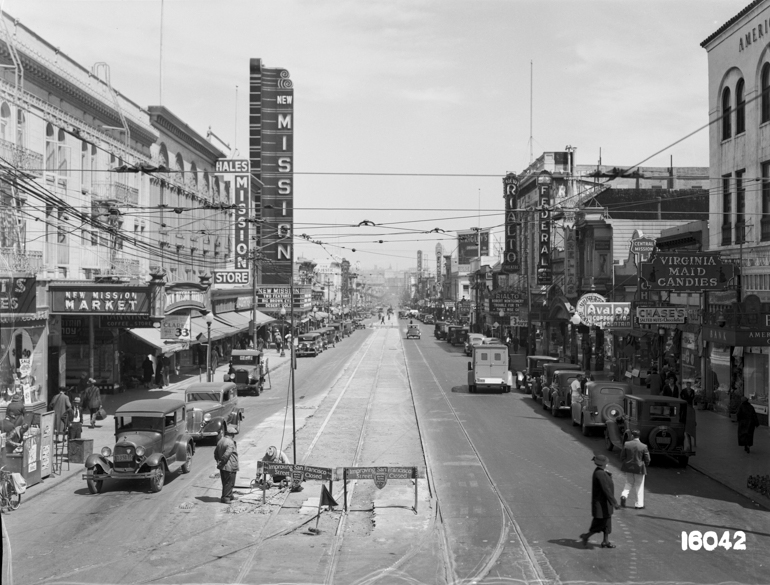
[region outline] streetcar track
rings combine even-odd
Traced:
[[[436,375],[419,346],[415,345],[420,357],[440,391],[445,403],[452,413],[469,446],[475,455],[501,506],[503,525],[500,539],[487,561],[476,575],[467,579],[468,582],[477,582],[483,579],[489,572],[504,550],[507,532],[506,523],[510,523],[526,555],[529,566],[537,577],[539,583],[560,583],[559,577],[546,558],[538,559],[533,549],[527,542],[520,527],[514,517],[512,510],[501,494],[487,467],[484,463],[478,451],[472,441],[468,432],[445,392]],[[440,496],[436,493],[437,501]]]

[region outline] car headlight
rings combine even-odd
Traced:
[[[135,451],[137,456],[139,457],[143,457],[145,454],[145,448],[142,446],[138,446]]]
[[[203,417],[203,422],[209,422],[211,419],[211,413],[205,413]]]
[[[112,452],[110,448],[105,446],[101,449],[100,454],[104,457],[110,457],[112,454]]]

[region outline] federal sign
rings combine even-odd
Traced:
[[[735,265],[728,263],[723,263],[718,253],[688,252],[690,253],[658,253],[651,262],[641,264],[641,275],[649,286],[650,290],[667,290],[679,292],[688,292],[720,290],[726,287],[728,283],[735,275]]]
[[[224,285],[237,284],[248,285],[250,282],[250,270],[240,270],[220,271],[214,270],[214,284],[219,285]]]
[[[640,324],[670,324],[685,323],[687,314],[686,307],[663,307],[659,306],[645,307],[636,306],[636,316]]]
[[[161,325],[161,339],[166,339],[184,341],[190,342],[191,338],[191,318],[190,314],[172,314],[165,316]]]

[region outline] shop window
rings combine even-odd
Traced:
[[[10,119],[11,113],[10,108],[6,102],[3,102],[0,108],[0,139],[5,141],[9,141],[10,129]]]
[[[745,132],[745,84],[743,79],[740,79],[736,85],[736,136]]]
[[[765,63],[762,68],[761,77],[761,124],[770,121],[770,63]]]
[[[730,187],[731,174],[728,174],[722,177],[722,236],[721,245],[730,245],[732,242],[732,226],[731,222],[732,204],[732,197]]]
[[[727,86],[722,93],[722,98],[721,102],[722,106],[722,140],[730,139],[732,135],[731,114],[732,116],[731,103],[731,94],[730,90]]]

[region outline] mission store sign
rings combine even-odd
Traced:
[[[51,314],[110,315],[149,315],[149,288],[145,286],[120,285],[76,284],[50,283],[49,288],[51,299]]]

